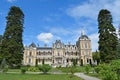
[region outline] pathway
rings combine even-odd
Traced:
[[[99,79],[94,77],[88,76],[83,73],[76,73],[73,75],[75,75],[84,79],[85,80],[101,80]]]

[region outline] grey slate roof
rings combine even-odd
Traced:
[[[44,49],[42,50],[47,49],[48,50],[49,48],[49,50],[53,48],[51,47],[37,47],[38,51],[40,49]]]
[[[78,39],[89,39],[87,35],[83,35]]]
[[[31,47],[36,47],[35,43],[33,42],[28,46]]]

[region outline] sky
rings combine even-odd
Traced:
[[[92,51],[96,51],[98,48],[98,24],[97,20],[99,12],[102,9],[106,9],[110,11],[113,18],[113,24],[116,29],[118,29],[118,25],[120,24],[120,0],[0,0],[0,34],[3,35],[5,30],[6,24],[6,17],[9,11],[11,6],[15,6],[20,7],[23,12],[25,16],[24,20],[24,24],[23,41],[24,45],[30,45],[33,41],[35,44],[39,44],[39,46],[44,46],[44,44],[47,44],[48,46],[52,46],[52,42],[53,43],[58,39],[62,41],[63,43],[68,44],[69,42],[72,44],[76,44],[76,42],[81,35],[81,31],[84,30],[85,35],[87,35],[91,40],[92,47]]]

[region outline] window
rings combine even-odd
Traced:
[[[30,57],[28,62],[30,65],[31,61],[31,60]]]
[[[54,59],[53,62],[54,64]]]
[[[86,55],[88,55],[88,51],[86,49]]]
[[[87,63],[89,63],[89,59],[87,57]]]
[[[29,56],[33,55],[32,54],[32,52],[30,50]]]
[[[76,51],[76,46],[75,49]]]
[[[60,53],[58,51],[58,56],[60,56]]]
[[[67,58],[67,64],[69,62]]]
[[[85,43],[85,48],[87,48],[87,43]]]
[[[77,53],[76,51],[76,55],[77,57]]]

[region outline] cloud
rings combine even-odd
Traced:
[[[59,27],[54,27],[50,29],[50,32],[54,33],[58,35],[60,34],[61,35],[66,35],[71,34],[71,31],[65,28]]]
[[[94,34],[89,35],[89,37],[91,40],[92,47],[92,51],[94,51],[98,50],[98,35],[99,37],[98,33],[94,33]]]
[[[40,33],[37,37],[37,38],[39,41],[43,41],[45,43],[49,43],[53,38],[53,34],[51,33]]]
[[[85,18],[92,20],[96,20],[97,21],[98,14],[101,9],[108,9],[112,14],[114,22],[120,22],[120,19],[117,17],[120,17],[120,11],[119,10],[120,6],[119,3],[120,5],[120,0],[88,0],[88,2],[85,2],[77,6],[71,7],[68,9],[67,10],[67,14],[72,17],[76,19]]]
[[[9,2],[13,2],[18,0],[6,0]]]
[[[86,0],[88,1],[84,1],[78,5],[73,6],[68,8],[66,11],[67,15],[70,16],[75,19],[76,23],[80,26],[80,25],[83,26],[84,26],[85,31],[88,35],[89,33],[90,40],[91,38],[92,47],[92,51],[94,51],[98,49],[98,25],[97,20],[99,12],[102,9],[106,9],[110,11],[113,18],[113,24],[117,29],[120,22],[120,13],[119,9],[120,7],[119,3],[120,5],[120,0]]]

